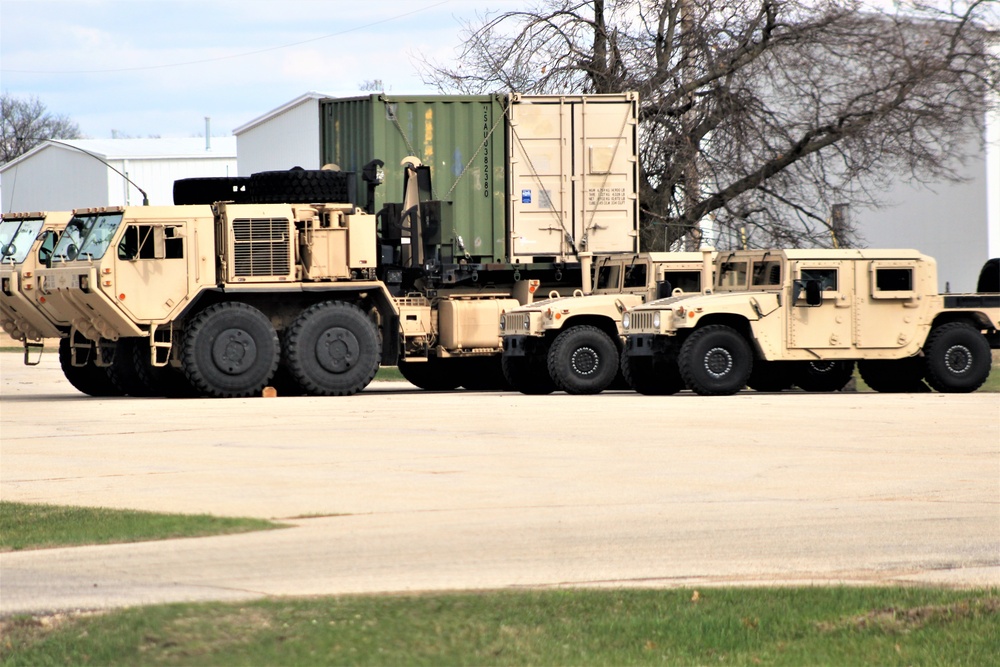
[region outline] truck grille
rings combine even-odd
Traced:
[[[233,221],[233,265],[234,275],[238,277],[277,276],[289,276],[291,261],[289,223],[287,219],[239,219]]]
[[[653,329],[653,319],[654,311],[648,310],[646,311],[631,311],[630,316],[631,320],[630,331],[636,331]]]
[[[522,334],[526,331],[525,326],[525,322],[529,319],[530,315],[526,313],[508,313],[504,315],[506,324],[505,333],[516,334]]]

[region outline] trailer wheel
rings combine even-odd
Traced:
[[[304,390],[310,395],[341,396],[352,395],[362,390],[371,382],[378,370],[381,357],[377,328],[361,309],[350,303],[339,301],[327,301],[312,306],[301,313],[289,329],[287,352],[287,365],[292,374]]]
[[[923,361],[919,356],[901,359],[888,360],[882,359],[870,359],[857,361],[857,366],[861,379],[873,390],[880,393],[924,393],[930,391],[923,381],[925,370]]]
[[[556,386],[548,371],[545,354],[536,354],[519,357],[515,357],[504,355],[502,359],[502,368],[504,376],[514,389],[524,394],[531,395],[543,395],[552,393],[556,390]]]
[[[932,330],[927,339],[924,350],[927,381],[937,392],[962,393],[975,391],[985,382],[991,371],[992,360],[990,347],[986,338],[975,327],[963,322],[953,322],[939,326]]]
[[[571,327],[561,332],[554,340],[547,355],[547,367],[551,378],[558,388],[570,394],[596,394],[601,392],[613,382],[618,371],[619,363],[619,352],[618,347],[605,332],[594,326],[585,325]]]
[[[217,397],[243,397],[259,394],[275,372],[278,364],[280,347],[277,335],[269,319],[259,310],[246,304],[237,302],[223,302],[209,307],[197,315],[188,326],[183,344],[182,363],[185,374],[195,388],[207,395]]]
[[[747,385],[752,389],[759,392],[779,392],[791,389],[794,384],[793,367],[789,362],[775,361],[755,360],[752,371],[747,381]]]
[[[175,205],[210,204],[220,201],[233,201],[237,203],[251,203],[250,184],[250,177],[200,177],[174,180],[173,189],[173,201]]]
[[[736,330],[724,325],[709,325],[694,331],[682,345],[678,361],[681,375],[687,386],[700,395],[730,395],[736,393],[745,387],[752,370],[753,360],[750,345]]]
[[[64,375],[71,385],[79,391],[90,396],[99,397],[122,396],[121,392],[111,380],[105,367],[99,367],[94,363],[95,359],[93,349],[86,365],[79,367],[72,365],[72,352],[69,338],[61,338],[59,346],[59,361]]]
[[[398,360],[398,368],[405,379],[418,388],[429,391],[450,391],[459,387],[463,379],[459,371],[457,362],[439,360],[435,357],[431,357],[423,362],[415,362],[402,359]]]
[[[853,361],[835,360],[817,360],[804,362],[795,362],[794,371],[794,384],[805,391],[810,392],[831,392],[838,391],[844,388],[853,376],[855,365]]]
[[[672,395],[684,389],[685,385],[675,359],[667,360],[659,360],[653,357],[630,357],[622,354],[620,364],[621,373],[630,388],[643,395]]]

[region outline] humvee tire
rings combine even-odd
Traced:
[[[175,205],[210,204],[220,201],[232,201],[236,203],[251,203],[250,178],[246,177],[201,177],[175,180],[173,187],[173,201]]]
[[[735,330],[725,325],[708,325],[693,331],[681,347],[678,362],[682,378],[687,386],[700,395],[730,395],[736,393],[745,387],[752,370],[753,358],[750,346],[746,339]]]
[[[619,350],[615,342],[602,330],[594,326],[585,325],[571,327],[561,332],[552,343],[547,356],[547,368],[551,378],[558,388],[570,394],[582,395],[599,393],[611,385],[619,371]]]
[[[926,378],[931,387],[939,392],[962,393],[975,391],[985,382],[991,370],[992,361],[991,350],[987,340],[975,327],[963,322],[951,322],[937,327],[931,331],[924,346]]]
[[[855,365],[853,361],[835,360],[817,360],[815,361],[794,362],[794,384],[805,391],[810,392],[831,392],[838,391],[844,388],[853,376]]]
[[[65,377],[75,389],[85,394],[96,397],[122,396],[121,392],[114,384],[108,375],[107,368],[95,366],[93,353],[88,360],[85,366],[78,367],[72,365],[72,354],[69,338],[61,338],[59,345],[59,362]]]
[[[923,382],[925,371],[923,360],[917,356],[903,359],[890,360],[874,359],[858,360],[857,366],[861,379],[873,390],[880,393],[923,393],[930,390]]]
[[[795,385],[793,375],[794,367],[791,362],[759,360],[754,360],[752,371],[747,381],[748,387],[759,392],[778,392],[790,389]]]
[[[526,395],[543,395],[553,393],[557,388],[548,371],[546,357],[542,355],[534,355],[519,357],[512,357],[504,355],[502,359],[502,367],[504,376],[514,389]]]
[[[628,386],[637,392],[646,395],[670,395],[675,394],[684,389],[685,385],[676,362],[658,363],[651,357],[631,357],[622,355],[620,359],[620,368],[621,374]]]
[[[399,359],[397,367],[405,379],[419,388],[430,391],[448,391],[456,389],[461,385],[462,379],[459,374],[449,367],[444,367],[448,362],[440,360],[435,357],[431,357],[425,362],[415,362]]]
[[[277,334],[268,317],[256,308],[240,302],[223,302],[209,307],[197,315],[188,326],[183,342],[182,363],[185,374],[195,388],[207,395],[217,397],[245,397],[259,394],[274,374],[278,366],[280,346]]]
[[[310,306],[298,316],[289,329],[286,354],[288,368],[304,390],[310,395],[337,396],[352,395],[362,390],[371,382],[378,370],[381,357],[377,328],[361,309],[353,304],[341,301],[327,301]]]

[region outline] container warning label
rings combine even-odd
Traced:
[[[529,189],[522,189],[521,194],[521,204],[530,204],[532,200],[532,191]]]
[[[626,195],[626,188],[622,187],[605,187],[601,188],[592,188],[588,189],[588,204],[591,206],[624,206],[627,200]]]

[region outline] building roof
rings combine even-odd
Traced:
[[[86,139],[47,141],[15,159],[1,166],[0,171],[5,171],[36,154],[44,150],[53,149],[76,152],[75,148],[94,155],[104,160],[137,159],[151,160],[180,158],[185,159],[210,157],[229,159],[236,159],[236,138],[232,136],[211,138],[210,147],[206,149],[206,138],[149,138],[127,139]]]
[[[233,135],[238,135],[247,131],[308,101],[319,100],[334,97],[336,96],[311,91],[301,95],[294,99],[262,115],[255,118],[233,130]]]

